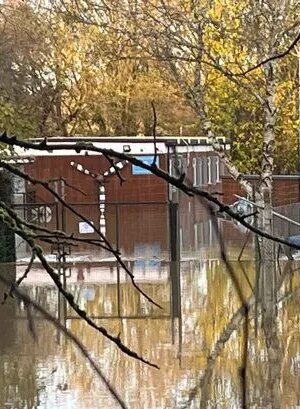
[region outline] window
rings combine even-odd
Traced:
[[[193,158],[193,185],[197,187],[202,187],[207,186],[211,177],[210,164],[210,158],[204,157],[200,157],[196,158]]]
[[[188,159],[186,157],[182,157],[181,162],[181,173],[187,173],[188,163]]]
[[[213,183],[212,176],[212,169],[213,161],[211,157],[208,157],[207,160],[207,182],[208,184],[212,184]]]
[[[211,175],[211,183],[214,184],[218,183],[220,182],[220,178],[219,161],[219,157],[215,156],[212,156],[210,159],[210,165],[211,171],[210,169]]]
[[[202,184],[202,158],[197,158],[197,186],[201,186]]]
[[[219,178],[225,175],[225,167],[224,163],[220,160],[219,161]]]
[[[201,157],[193,158],[192,162],[193,178],[193,186],[200,187],[204,187],[209,184],[213,184],[220,183],[221,167],[220,161],[218,156],[203,156]],[[182,172],[185,172],[186,166],[186,158],[182,158],[182,162],[180,162]]]
[[[152,174],[151,171],[140,167],[136,165],[132,165],[132,174],[135,175],[150,175]],[[146,155],[139,155],[141,156],[136,156],[135,158],[143,162],[147,165],[151,166],[152,162],[153,164],[154,156]],[[159,168],[159,156],[157,156],[156,160],[156,164]]]
[[[202,160],[202,172],[201,185],[203,186],[207,186],[208,180],[208,159],[207,157],[203,157]]]
[[[193,168],[193,186],[197,186],[197,159],[195,158],[193,158],[192,166]]]
[[[205,156],[201,158],[193,158],[193,182],[194,186],[206,186],[209,184],[215,184],[220,182],[220,166],[219,157],[215,156],[209,156],[207,157]]]
[[[212,156],[210,159],[211,169],[210,171],[211,175],[211,183],[214,184],[216,183],[216,176],[217,178],[216,172],[217,174],[216,169],[216,156]]]
[[[220,160],[218,156],[216,158],[216,183],[220,183]]]
[[[197,187],[201,186],[202,184],[202,178],[203,172],[202,168],[203,164],[202,162],[202,158],[193,158],[193,185]]]

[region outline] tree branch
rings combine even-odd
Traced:
[[[156,166],[157,158],[157,151],[156,138],[156,134],[157,118],[155,106],[153,101],[151,101],[151,104],[153,116],[153,123],[152,134],[154,142],[154,156],[152,164],[152,166]]]
[[[98,325],[91,319],[87,315],[86,311],[80,308],[80,306],[75,302],[73,294],[69,293],[64,287],[60,280],[59,274],[57,274],[52,266],[47,261],[40,246],[36,245],[35,241],[29,237],[19,224],[17,220],[12,217],[2,210],[0,213],[0,220],[8,226],[13,231],[29,244],[31,249],[36,255],[45,270],[51,278],[59,291],[65,298],[72,309],[90,326],[95,329],[111,341],[123,352],[127,355],[136,359],[153,367],[158,368],[158,366],[150,362],[130,349],[122,343],[119,336],[116,337],[112,335],[103,327]]]
[[[0,165],[11,173],[16,175],[34,184],[38,184],[42,186],[49,192],[65,207],[95,230],[95,231],[101,238],[109,250],[113,255],[116,259],[119,264],[125,271],[130,278],[132,284],[137,291],[141,294],[150,302],[154,305],[161,309],[162,307],[148,296],[137,284],[135,281],[135,277],[125,264],[120,256],[118,251],[114,249],[106,238],[97,227],[93,225],[89,219],[84,216],[70,205],[53,189],[49,185],[49,183],[42,180],[36,179],[25,173],[0,160]],[[43,148],[48,146],[44,139],[44,143],[37,145]],[[108,153],[110,152],[104,152],[103,155],[114,156]]]
[[[56,143],[51,144],[47,143],[43,145],[26,141],[20,140],[14,137],[9,138],[5,133],[0,136],[0,141],[9,145],[15,145],[27,149],[34,149],[42,151],[65,150],[75,150],[76,153],[80,153],[82,150],[96,152],[123,160],[126,160],[132,164],[148,170],[159,178],[181,190],[184,194],[199,196],[217,206],[218,210],[225,213],[232,218],[254,233],[260,236],[278,243],[300,250],[300,246],[289,242],[286,240],[263,231],[250,224],[228,206],[220,201],[220,200],[207,191],[201,190],[184,182],[177,178],[170,175],[162,169],[147,164],[132,156],[127,155],[123,153],[115,151],[111,149],[100,148],[93,145],[93,143],[87,142],[80,142],[72,144]],[[0,161],[0,165],[7,169],[12,168],[8,165]],[[13,168],[13,172],[22,177],[23,173]],[[86,219],[79,215],[85,221]]]
[[[16,284],[12,283],[0,274],[0,281],[7,286],[11,288],[12,293],[28,307],[32,307],[38,312],[56,328],[60,331],[78,348],[81,353],[86,359],[112,395],[121,408],[126,409],[128,408],[118,393],[115,389],[105,377],[96,361],[92,358],[90,354],[86,348],[73,333],[66,328],[53,316],[41,306],[20,290]]]
[[[254,66],[240,73],[235,73],[232,75],[239,76],[244,76],[257,69],[261,67],[267,63],[275,60],[284,58],[286,56],[290,53],[300,40],[300,33],[299,33],[292,42],[288,48],[284,51],[280,53],[275,54],[265,59],[258,63]]]

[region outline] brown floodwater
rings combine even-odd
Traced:
[[[161,310],[152,305],[135,290],[122,272],[118,271],[114,263],[74,263],[65,270],[65,280],[68,290],[73,293],[76,301],[97,323],[106,327],[109,332],[119,336],[126,345],[160,367],[155,369],[126,356],[113,344],[77,317],[69,307],[65,309],[51,280],[38,266],[34,267],[21,287],[23,291],[60,319],[78,337],[101,367],[103,372],[122,397],[129,408],[135,409],[194,408],[241,408],[244,393],[249,408],[300,408],[300,282],[299,265],[295,262],[288,266],[282,262],[277,270],[273,293],[266,291],[271,280],[264,269],[251,262],[230,262],[243,297],[249,307],[248,326],[244,325],[244,310],[239,310],[241,302],[231,276],[222,261],[216,256],[207,255],[200,260],[190,258],[180,263],[180,298],[171,294],[179,284],[170,279],[169,264],[156,261],[135,263],[132,267],[141,288],[162,306]],[[116,402],[85,359],[71,342],[66,340],[49,322],[34,313],[35,341],[30,330],[24,305],[16,299],[9,299],[7,303],[0,306],[0,409],[79,409],[118,408]],[[1,271],[6,277],[17,278],[24,272],[25,266],[1,265]],[[247,343],[247,355],[245,358],[245,339]],[[242,375],[246,365],[246,378]],[[1,294],[6,290],[2,285]]]

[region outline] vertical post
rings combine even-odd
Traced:
[[[57,246],[57,252],[58,270],[60,278],[62,281],[62,285],[65,290],[67,283],[66,280],[66,265],[65,267],[66,259],[66,252],[65,245],[63,244]],[[67,314],[67,306],[65,297],[58,290],[58,320],[62,325],[66,326]],[[65,181],[60,177],[55,183],[55,189],[57,193],[61,196],[62,200],[65,200]],[[64,205],[57,201],[56,200],[57,210],[59,205],[61,209],[61,229],[64,233],[66,231],[65,214],[65,210]],[[61,340],[60,335],[58,335],[58,341],[60,344]]]
[[[171,290],[171,308],[172,318],[180,318],[181,314],[181,296],[180,273],[180,244],[179,221],[179,208],[178,203],[169,202],[169,223],[170,245],[170,268]]]
[[[297,50],[298,66],[298,172],[300,175],[300,48],[297,47],[296,52]]]
[[[121,301],[120,282],[120,266],[118,262],[117,263],[117,303],[118,317],[121,317]],[[115,204],[115,213],[116,233],[116,250],[119,251],[119,205],[117,204]]]
[[[60,291],[58,291],[58,319],[59,323],[66,327],[67,319],[67,305],[65,297],[62,295]],[[58,268],[60,279],[62,276],[62,285],[65,290],[66,288],[66,269],[64,263],[63,266]],[[65,338],[66,337],[62,337],[62,333],[59,329],[57,332],[57,341],[59,345],[60,345]]]
[[[63,204],[62,206],[62,231],[66,232],[65,217],[65,208]],[[65,182],[62,178],[60,181],[61,191],[61,197],[64,201],[65,199]]]
[[[266,364],[266,376],[267,382],[265,395],[266,401],[271,403],[272,408],[276,409],[280,409],[280,373],[281,351],[277,328],[277,312],[276,308],[277,286],[277,273],[275,251],[275,246],[273,242],[265,238],[262,238],[262,260],[260,274],[259,278],[260,282],[261,316],[262,329],[265,336],[265,341],[268,358]],[[261,188],[263,206],[262,215],[262,221],[263,231],[273,234],[273,215],[271,205],[271,191],[269,186]]]
[[[59,230],[59,212],[57,198],[54,207],[55,205],[56,224],[56,230]]]
[[[105,190],[105,186],[100,183],[99,184],[99,205],[100,217],[99,222],[100,232],[104,235],[106,235],[106,227],[105,212],[106,194]]]

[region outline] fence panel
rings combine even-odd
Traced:
[[[287,237],[300,234],[300,227],[295,225],[288,221],[282,219],[275,215],[274,216],[273,220],[274,222],[274,233],[283,237]],[[299,223],[300,221],[300,203],[292,204],[281,206],[274,208],[275,211],[289,218],[290,219]]]

